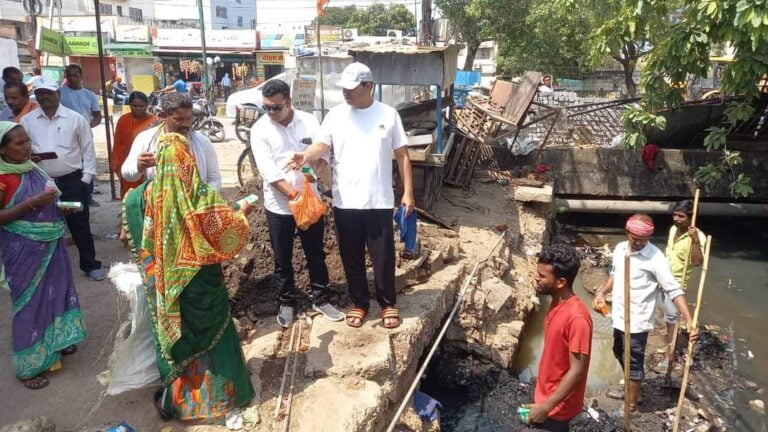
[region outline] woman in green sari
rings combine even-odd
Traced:
[[[248,230],[246,215],[252,209],[249,205],[237,212],[231,209],[216,190],[202,182],[186,138],[176,133],[167,133],[158,138],[156,177],[126,194],[123,204],[124,232],[132,253],[142,272],[153,328],[158,368],[162,379],[162,387],[155,396],[156,405],[163,419],[174,417],[185,420],[222,417],[249,402],[254,394],[238,337],[229,313],[229,300],[223,281],[221,263],[235,256],[243,248]]]

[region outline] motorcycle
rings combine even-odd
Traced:
[[[223,123],[214,117],[216,113],[216,108],[214,103],[205,98],[193,100],[193,120],[192,129],[197,130],[205,135],[214,143],[224,142],[225,138],[225,132]]]

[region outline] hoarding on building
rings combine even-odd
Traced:
[[[116,32],[116,36],[115,41],[120,42],[149,43],[151,40],[148,27],[144,25],[117,25]]]
[[[341,26],[320,25],[320,38],[321,42],[341,42],[343,39],[343,30]],[[305,44],[316,44],[316,34],[317,30],[315,26],[305,26]]]
[[[42,27],[38,27],[38,31],[36,39],[36,49],[43,52],[59,56],[63,56],[65,51],[64,48],[64,36],[52,30],[41,26]]]
[[[206,44],[208,49],[217,49],[244,50],[251,51],[256,48],[256,30],[206,30]],[[175,48],[199,48],[202,46],[199,29],[155,29],[153,36],[153,44],[156,47]]]

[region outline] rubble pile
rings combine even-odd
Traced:
[[[266,221],[266,212],[263,205],[257,205],[250,217],[249,240],[244,250],[234,259],[224,264],[224,276],[232,301],[232,312],[235,317],[240,318],[249,314],[252,318],[275,314],[278,309],[278,289],[272,277],[274,269],[273,253],[269,241],[269,234]],[[331,293],[331,302],[339,307],[349,306],[349,300],[346,292],[344,275],[335,234],[333,212],[328,212],[326,219],[326,228],[324,236],[324,247],[329,274]],[[311,305],[311,293],[308,270],[299,238],[294,241],[294,254],[293,263],[296,287],[305,294],[299,297],[298,307],[308,309]],[[260,202],[263,200],[262,183],[258,180],[251,180],[232,200],[238,200],[250,194],[259,195]]]

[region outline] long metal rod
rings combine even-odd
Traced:
[[[108,99],[106,87],[106,77],[104,71],[104,65],[105,65],[103,44],[101,28],[100,13],[100,7],[99,0],[94,0],[97,36],[97,42],[99,62],[99,69],[101,84],[102,101],[104,114],[104,125],[107,147],[108,165],[112,166],[112,137],[111,132]],[[116,196],[115,184],[115,176],[113,171],[109,168],[110,190],[112,200],[120,199]],[[94,177],[93,181],[97,180]]]
[[[276,419],[279,415],[280,409],[282,405],[282,400],[285,388],[285,387],[289,365],[289,363],[293,349],[295,333],[296,333],[296,325],[292,326],[291,334],[289,342],[289,348],[288,352],[286,356],[286,360],[280,388],[276,405],[275,412],[273,418]]]
[[[624,423],[626,431],[631,431],[631,424],[630,407],[631,397],[630,362],[631,329],[630,324],[630,247],[629,243],[627,246],[627,253],[624,258],[624,347],[623,351],[624,379]]]
[[[289,389],[286,411],[286,417],[283,430],[284,432],[288,432],[289,430],[291,415],[292,401],[295,385],[297,363],[302,341],[303,325],[305,319],[302,315],[297,321],[299,326],[298,337],[295,350],[294,351],[294,356],[291,375],[291,383]]]
[[[681,388],[678,400],[674,425],[673,432],[678,432],[680,427],[681,413],[686,391],[693,354],[693,350],[695,343],[689,339],[686,360]],[[696,305],[692,322],[692,327],[689,331],[697,328],[699,324],[698,319],[700,311],[708,267],[712,240],[711,234],[707,239],[704,254],[703,266],[698,291]]]
[[[498,246],[506,236],[506,231],[499,236],[497,241],[484,259],[475,264],[472,271],[466,281],[449,315],[445,321],[438,335],[422,365],[418,371],[409,389],[389,425],[386,432],[392,432],[406,407],[413,393],[419,385],[420,379],[423,375],[439,345],[446,333],[465,296],[472,281],[480,265],[489,259]]]

